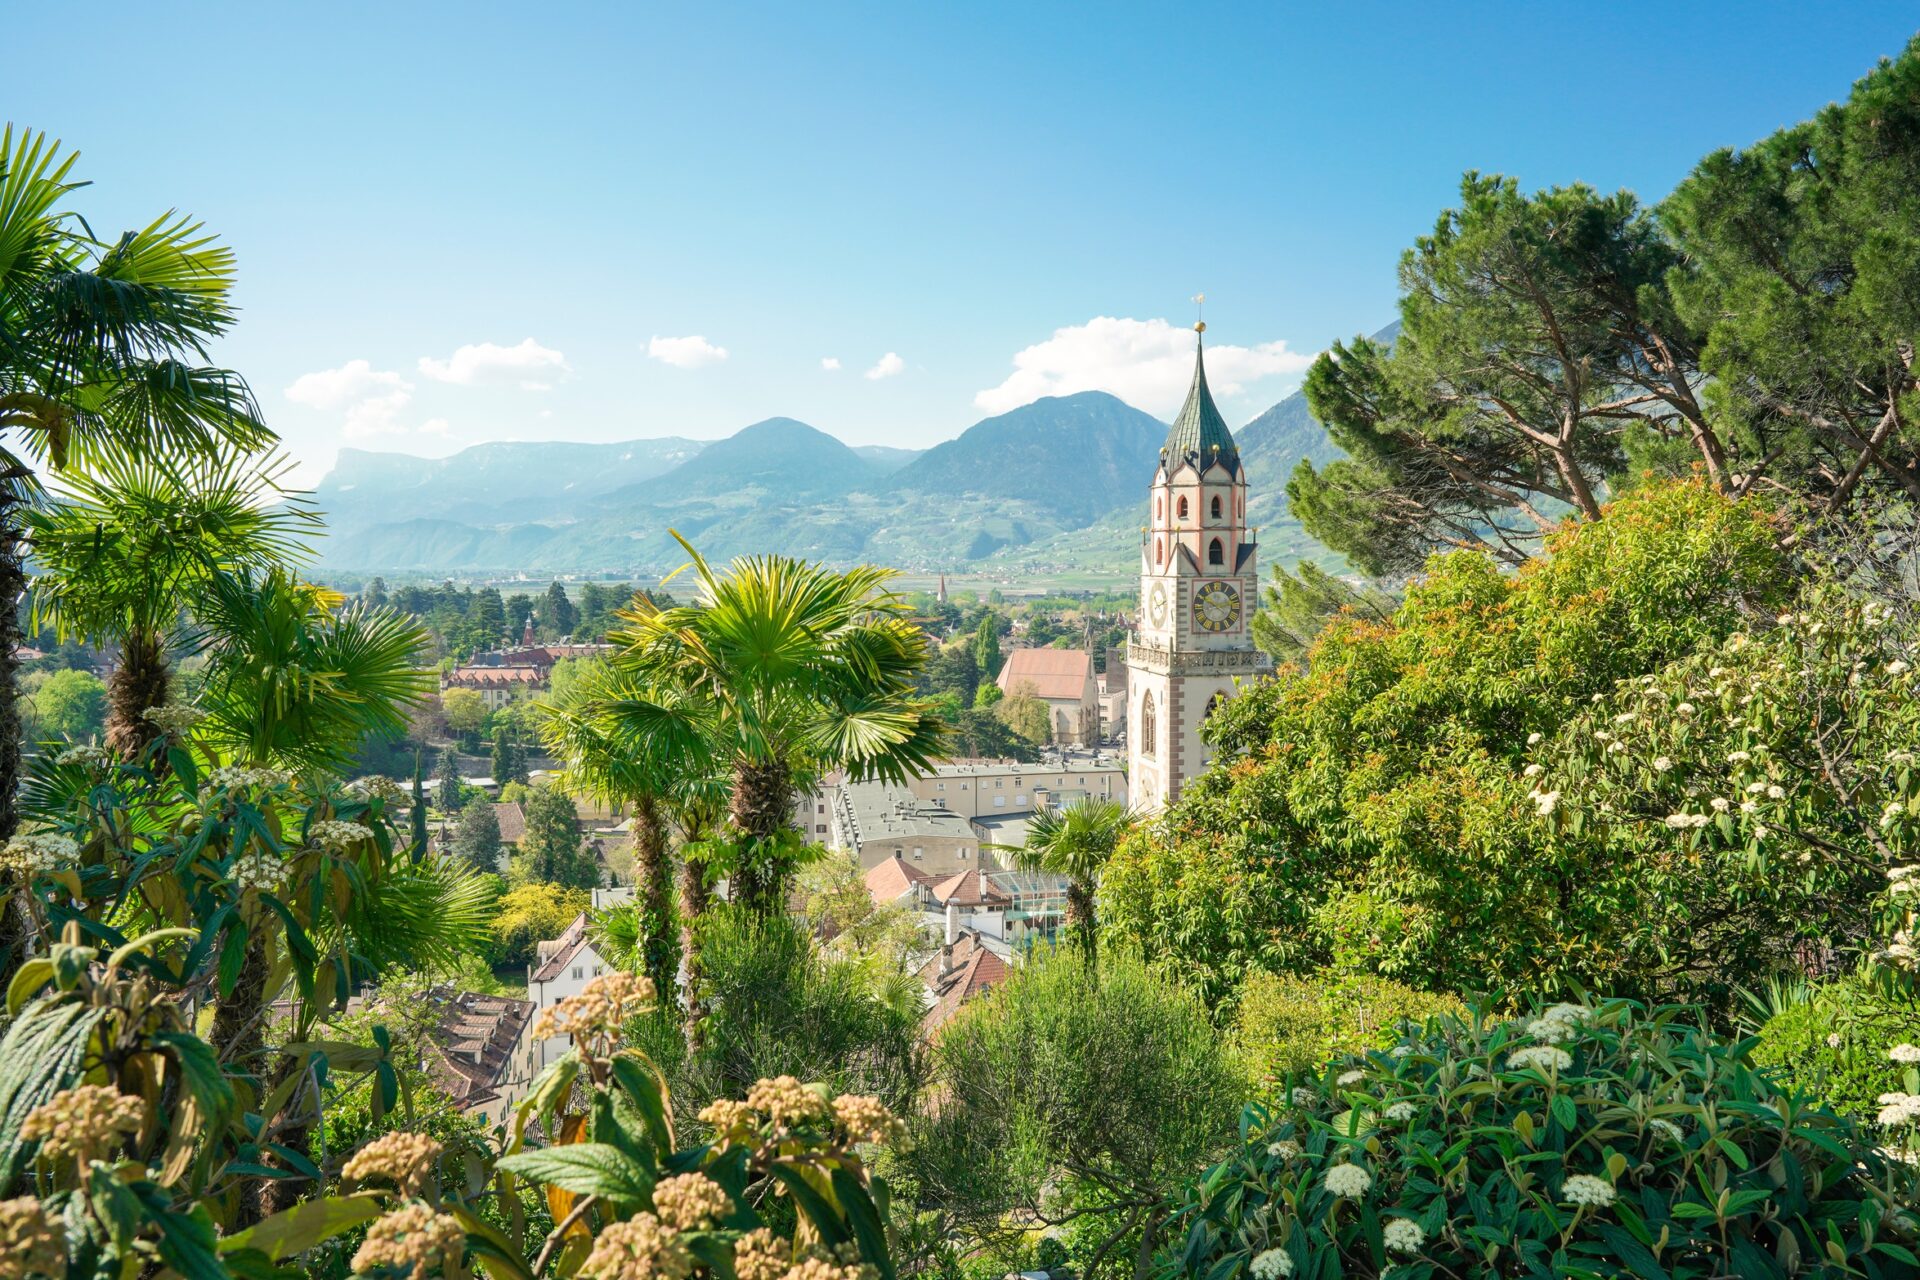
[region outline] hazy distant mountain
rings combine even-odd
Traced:
[[[393,521],[398,514],[410,519],[440,519],[487,525],[572,518],[584,501],[665,473],[698,454],[707,442],[673,437],[602,444],[555,442],[493,442],[470,447],[440,460],[342,447],[332,471],[316,487],[315,498],[337,540],[351,535],[370,525]],[[337,548],[329,546],[325,557],[333,562]]]
[[[927,451],[878,445],[852,446],[854,452],[885,472],[897,471]]]
[[[1048,397],[973,425],[957,438],[931,449],[890,478],[895,491],[915,491],[936,499],[964,494],[1030,501],[1071,527],[1087,524],[1124,502],[1138,500],[1167,434],[1168,425],[1104,392],[1086,392],[1064,397]]]
[[[685,557],[668,532],[676,529],[712,558],[771,551],[835,563],[869,561],[907,568],[952,568],[981,561],[1013,572],[1078,568],[1093,573],[1132,572],[1146,487],[1168,426],[1104,392],[1046,398],[975,424],[954,439],[923,452],[880,446],[849,447],[827,433],[791,419],[773,418],[711,443],[672,438],[611,444],[483,444],[441,461],[348,450],[317,491],[334,533],[321,550],[328,567],[394,574],[525,570],[532,572],[639,572],[672,568]],[[1254,491],[1252,514],[1268,564],[1320,553],[1285,511],[1284,484],[1301,457],[1320,465],[1340,456],[1297,392],[1235,431]]]
[[[883,473],[884,468],[866,459],[833,436],[790,418],[773,418],[748,426],[728,438],[710,443],[695,456],[670,471],[644,483],[615,490],[592,504],[599,510],[638,511],[650,504],[683,502],[695,498],[739,498],[754,490],[785,502],[836,496],[863,487]]]

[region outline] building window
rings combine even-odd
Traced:
[[[924,851],[922,846],[915,846],[913,849],[913,858],[916,860],[922,860]]]
[[[1004,780],[996,779],[994,783],[995,789],[1002,789],[1004,785]]]
[[[1155,564],[1160,565],[1164,563],[1164,540],[1156,536],[1155,543]]]
[[[1006,801],[1005,796],[994,796],[993,801],[994,807],[1005,807]]]
[[[1016,805],[1023,806],[1026,804],[1026,798],[1024,794],[1016,794],[1014,800]]]
[[[576,980],[580,980],[584,978],[584,966],[575,966],[572,971],[572,977]]]
[[[1143,694],[1141,705],[1141,738],[1139,749],[1142,756],[1150,759],[1154,757],[1156,737],[1156,713],[1152,694],[1150,689]]]
[[[1216,495],[1211,500],[1211,514],[1214,519],[1219,519],[1222,515],[1222,502],[1220,496]]]
[[[601,965],[594,965],[594,976],[601,976],[604,971],[604,967]]]
[[[936,789],[939,791],[946,791],[946,785],[944,781],[936,782]]]
[[[1187,497],[1183,496],[1179,498],[1177,505],[1177,517],[1182,520],[1187,518],[1189,509]]]
[[[1224,546],[1221,539],[1215,538],[1210,542],[1208,556],[1209,564],[1215,566],[1224,565]]]
[[[961,860],[965,860],[968,856],[968,847],[963,845],[959,847],[957,856]]]

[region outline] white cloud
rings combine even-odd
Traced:
[[[1013,357],[1014,372],[998,385],[976,393],[974,404],[991,413],[1002,413],[1044,397],[1101,389],[1149,412],[1170,417],[1182,403],[1192,378],[1194,341],[1192,330],[1158,319],[1095,317],[1084,324],[1057,328],[1049,339],[1023,349]],[[1290,351],[1283,341],[1274,341],[1251,347],[1209,344],[1205,352],[1209,385],[1216,397],[1233,396],[1268,378],[1299,375],[1311,365],[1314,355]]]
[[[505,347],[490,342],[462,345],[446,361],[422,356],[418,362],[419,373],[433,380],[461,385],[497,383],[518,380],[521,387],[528,390],[548,390],[551,384],[538,377],[529,380],[529,375],[565,374],[569,368],[562,353],[541,345],[529,337],[514,346]]]
[[[354,359],[339,368],[304,374],[283,391],[290,401],[323,411],[344,410],[343,433],[349,438],[404,432],[405,428],[397,422],[398,415],[411,401],[413,387],[398,372],[374,370],[366,359]]]
[[[894,376],[905,370],[905,362],[898,354],[890,351],[883,356],[877,363],[863,375],[869,380],[878,380]]]
[[[826,357],[821,359],[820,366],[822,370],[830,372],[839,371],[841,368],[841,361],[836,357]]]
[[[703,336],[663,337],[655,335],[649,342],[647,350],[648,357],[678,368],[693,369],[721,362],[728,358],[729,352],[725,348],[709,342]]]
[[[450,434],[450,425],[446,419],[436,417],[423,422],[417,429],[419,434],[445,437]]]

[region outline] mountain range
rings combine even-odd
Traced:
[[[1042,399],[974,424],[955,438],[923,451],[877,446],[853,447],[803,422],[774,417],[711,443],[671,436],[608,444],[504,442],[476,445],[439,460],[345,448],[314,494],[330,525],[319,559],[326,569],[367,573],[639,573],[676,566],[684,557],[667,532],[675,529],[711,557],[774,551],[838,564],[866,560],[910,570],[1067,570],[1125,574],[1136,564],[1140,507],[1168,425],[1103,391]],[[1341,455],[1297,391],[1234,432],[1253,487],[1249,513],[1262,530],[1263,558],[1283,563],[1325,553],[1286,515],[1284,483],[1301,458],[1320,465]]]

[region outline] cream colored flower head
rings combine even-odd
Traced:
[[[1256,1255],[1251,1261],[1249,1270],[1254,1280],[1283,1280],[1294,1273],[1294,1264],[1291,1257],[1282,1248],[1270,1248]]]
[[[603,1229],[595,1239],[594,1246],[577,1274],[586,1280],[682,1280],[694,1270],[694,1258],[676,1232],[650,1213],[641,1213],[632,1219],[615,1223]]]
[[[72,865],[78,857],[78,845],[72,839],[55,832],[37,832],[13,836],[0,851],[0,868],[26,877],[39,873],[56,871]]]
[[[364,1242],[354,1256],[352,1265],[355,1272],[383,1269],[403,1270],[409,1280],[425,1280],[447,1261],[457,1262],[464,1249],[465,1233],[457,1219],[421,1204],[409,1204],[386,1214],[370,1225]]]
[[[66,1276],[67,1266],[64,1230],[50,1217],[36,1196],[0,1201],[0,1280],[26,1280],[30,1277]]]
[[[1564,1070],[1572,1065],[1572,1057],[1567,1051],[1550,1045],[1536,1045],[1513,1051],[1508,1058],[1508,1067],[1513,1070],[1536,1069],[1546,1072]]]
[[[790,1244],[768,1228],[762,1227],[742,1235],[734,1244],[734,1271],[739,1280],[782,1280],[792,1263],[792,1250]]]
[[[535,1017],[529,1034],[536,1041],[560,1035],[568,1035],[580,1040],[618,1040],[626,1019],[653,1006],[656,1000],[655,984],[647,977],[617,970],[591,979],[578,995],[564,998]]]
[[[311,825],[308,830],[309,841],[315,846],[333,852],[342,852],[373,838],[373,831],[368,827],[359,823],[336,820],[322,820]]]
[[[663,1223],[683,1231],[698,1230],[712,1225],[732,1211],[733,1203],[725,1191],[716,1183],[702,1173],[690,1173],[666,1178],[656,1184],[653,1192],[654,1212]]]
[[[391,1132],[375,1138],[346,1161],[341,1170],[342,1177],[357,1183],[383,1177],[410,1194],[419,1192],[443,1151],[442,1144],[427,1135],[408,1132]]]
[[[746,1101],[754,1110],[768,1117],[778,1127],[790,1127],[796,1122],[824,1119],[830,1108],[822,1091],[806,1086],[793,1076],[784,1075],[776,1078],[763,1078],[750,1089]]]
[[[1329,1169],[1324,1176],[1324,1184],[1327,1190],[1337,1198],[1358,1199],[1365,1195],[1372,1182],[1371,1174],[1359,1165],[1351,1164],[1340,1164]]]
[[[878,1098],[860,1095],[841,1095],[833,1100],[832,1109],[836,1124],[852,1143],[885,1143],[899,1140],[904,1134],[905,1126]]]
[[[40,1142],[40,1155],[51,1160],[72,1157],[84,1163],[107,1154],[140,1129],[145,1116],[144,1102],[108,1086],[80,1085],[57,1093],[47,1102],[27,1114],[20,1130],[21,1139]]]
[[[1416,1221],[1404,1218],[1393,1218],[1382,1225],[1382,1242],[1389,1251],[1412,1255],[1419,1253],[1426,1241],[1426,1232]]]

